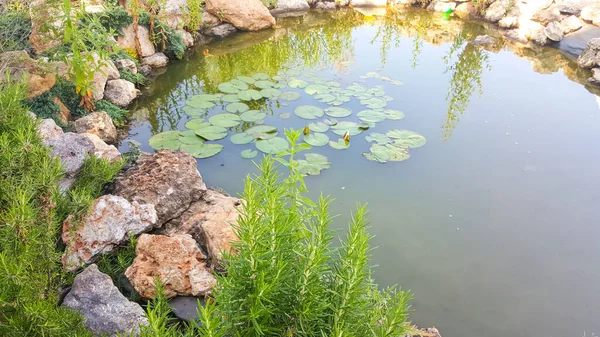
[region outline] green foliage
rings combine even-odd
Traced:
[[[62,197],[58,190],[57,181],[63,177],[59,160],[49,157],[49,149],[42,145],[36,129],[37,125],[21,104],[25,90],[23,86],[16,84],[5,84],[0,87],[0,177],[0,280],[0,336],[89,336],[82,323],[82,318],[76,313],[62,307],[57,307],[60,286],[65,283],[66,277],[59,262],[61,253],[56,248],[56,240],[60,232],[62,220],[58,214],[55,206]]]
[[[289,159],[265,157],[258,175],[246,179],[240,216],[235,230],[240,240],[234,244],[235,255],[225,252],[223,265],[227,276],[218,276],[218,283],[214,291],[214,305],[210,304],[201,313],[201,319],[206,325],[198,330],[202,336],[402,336],[408,328],[407,311],[411,294],[393,289],[380,292],[371,278],[369,236],[367,232],[366,208],[359,206],[352,220],[346,239],[341,241],[341,249],[332,249],[333,231],[329,228],[332,219],[328,209],[332,199],[321,197],[316,204],[302,194],[306,191],[302,176],[297,169],[296,154],[311,147],[306,144],[295,145],[302,133],[298,131],[285,131],[291,147],[285,154]],[[277,161],[290,169],[290,176],[283,178],[278,174]]]
[[[109,32],[113,32],[122,37],[124,34],[122,29],[130,25],[133,21],[133,19],[123,7],[119,6],[115,6],[113,7],[109,7],[104,11],[99,13],[84,17],[82,25],[86,25],[90,24],[92,19],[97,19],[100,24]]]
[[[27,99],[24,103],[28,108],[33,113],[40,118],[52,118],[58,124],[56,125],[65,126],[55,117],[60,110],[59,106],[54,102],[50,92],[46,92],[32,99]]]
[[[203,12],[203,8],[204,0],[187,0],[188,10],[186,21],[186,25],[188,30],[192,32],[196,32],[201,28]]]
[[[125,125],[127,115],[128,111],[120,108],[112,103],[106,100],[99,100],[95,102],[95,111],[103,111],[107,113],[111,118],[116,126],[121,126]]]
[[[134,74],[127,70],[120,70],[120,75],[121,79],[124,79],[135,84],[137,86],[143,86],[147,84],[148,84],[148,80],[145,76],[138,72],[138,73]]]
[[[67,107],[73,116],[83,116],[88,114],[88,112],[80,106],[81,98],[77,93],[75,84],[63,78],[58,78],[55,85],[49,92],[51,97],[56,97],[60,99],[63,104]]]
[[[182,59],[185,51],[185,45],[183,44],[182,37],[174,30],[167,25],[156,18],[152,18],[150,14],[146,12],[142,12],[139,16],[139,24],[145,26],[150,29],[152,19],[154,24],[154,30],[151,37],[152,42],[169,58]]]
[[[6,13],[0,13],[0,53],[9,51],[22,50],[30,51],[32,49],[28,39],[31,32],[31,21],[26,12],[22,11],[16,12],[11,11]]]

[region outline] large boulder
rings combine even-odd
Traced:
[[[125,59],[118,59],[114,61],[114,65],[120,70],[124,70],[129,72],[133,74],[137,74],[138,71],[137,66],[135,62],[129,59],[123,58]]]
[[[126,270],[125,275],[140,295],[145,298],[153,298],[156,294],[155,278],[164,283],[167,297],[173,297],[177,295],[188,296],[203,296],[209,294],[216,283],[216,280],[205,263],[206,256],[202,253],[194,239],[188,234],[165,236],[167,235],[153,235],[143,234],[138,238],[136,249],[136,257],[132,265]]]
[[[36,0],[29,3],[29,16],[31,19],[31,33],[29,37],[29,41],[33,48],[33,50],[36,54],[40,54],[47,50],[62,44],[62,35],[58,33],[62,31],[64,13],[60,9],[60,7],[50,2],[48,3],[44,0]]]
[[[292,12],[305,12],[309,10],[310,6],[306,0],[277,0],[275,7],[270,13],[277,15],[278,14]]]
[[[363,7],[361,6],[368,7],[385,7],[387,4],[387,0],[350,0],[350,4],[353,6],[358,7]]]
[[[46,63],[35,60],[28,55],[26,51],[11,51],[0,54],[0,67],[3,71],[0,71],[0,84],[9,80],[16,81],[27,81],[27,94],[28,98],[32,98],[38,96],[52,88],[56,81],[56,76],[50,71],[51,65]]]
[[[72,288],[66,296],[64,300],[63,305],[79,312],[84,318],[87,329],[96,335],[105,335],[113,337],[118,335],[135,336],[140,336],[140,326],[145,326],[149,324],[144,311],[139,304],[130,301],[125,298],[114,285],[110,277],[100,272],[94,263],[75,277]]]
[[[116,143],[118,139],[117,130],[110,116],[104,111],[92,113],[79,119],[74,122],[74,128],[77,133],[91,133],[97,135],[104,141],[108,143]]]
[[[600,66],[600,50],[600,38],[594,38],[589,41],[586,47],[581,54],[578,59],[578,65],[583,68],[592,68],[596,66],[596,65]]]
[[[547,25],[551,22],[559,21],[563,18],[562,17],[558,9],[553,7],[546,9],[537,11],[533,16],[532,19],[533,20],[542,24],[543,25]]]
[[[592,69],[592,75],[589,79],[588,77],[588,81],[590,84],[599,85],[600,87],[600,68],[596,68]]]
[[[149,204],[140,205],[135,202],[131,203],[122,197],[111,195],[105,195],[96,199],[87,215],[82,220],[70,216],[64,221],[62,239],[66,247],[62,260],[64,267],[69,271],[73,271],[91,262],[99,255],[112,251],[119,245],[129,240],[130,235],[135,235],[152,230],[157,222],[157,216],[153,205]]]
[[[176,33],[180,35],[182,39],[182,41],[185,47],[188,48],[192,47],[194,44],[194,39],[191,33],[188,32],[184,30],[176,30]]]
[[[131,201],[135,201],[141,204],[153,204],[157,210],[159,226],[179,216],[189,208],[192,203],[200,200],[206,192],[206,187],[198,170],[196,160],[190,155],[186,153],[167,150],[162,150],[154,154],[143,154],[138,160],[137,164],[128,170],[121,176],[116,179],[115,186],[115,194],[123,197]]]
[[[564,36],[564,32],[562,26],[559,22],[555,21],[553,21],[548,24],[544,30],[544,35],[545,33],[546,37],[552,41],[557,42],[561,41]]]
[[[88,138],[82,135],[70,132],[67,132],[57,137],[51,138],[44,142],[45,145],[51,148],[50,152],[51,156],[58,158],[61,162],[63,170],[67,178],[74,177],[78,173],[82,166],[86,157],[94,150],[94,145]]]
[[[241,204],[240,199],[224,195],[216,191],[208,190],[202,200],[195,202],[179,217],[164,225],[160,232],[168,234],[189,234],[207,250],[212,266],[218,268],[222,259],[222,252],[231,252],[231,242],[238,240],[233,228],[237,223],[239,213],[237,209]]]
[[[107,81],[106,86],[104,93],[105,99],[118,106],[123,108],[128,106],[141,92],[137,89],[136,89],[134,84],[126,80],[122,79],[113,80]]]
[[[507,12],[509,6],[513,6],[509,0],[496,0],[486,9],[484,17],[488,21],[494,23],[498,22],[504,17]]]
[[[593,24],[597,26],[600,26],[600,4],[598,3],[596,4],[585,7],[581,10],[581,14],[580,14],[582,19]]]
[[[121,160],[122,158],[121,154],[117,148],[113,145],[109,145],[97,136],[97,135],[89,133],[83,133],[82,135],[86,137],[91,140],[94,146],[93,154],[97,157],[108,160],[110,162],[116,162]]]
[[[158,52],[154,54],[147,57],[144,57],[142,61],[142,65],[146,65],[155,68],[163,67],[167,66],[169,60],[167,56],[161,52]]]
[[[166,23],[171,29],[182,29],[185,23],[184,20],[185,15],[189,12],[189,8],[188,4],[186,0],[165,0],[159,14],[159,17],[161,21]]]
[[[140,44],[142,57],[152,56],[156,51],[154,46],[150,39],[150,37],[148,29],[141,25],[138,25],[137,33]],[[132,51],[135,51],[135,37],[133,24],[127,27],[122,29],[124,35],[117,38],[117,44],[120,48]]]
[[[568,34],[576,31],[582,28],[583,26],[583,22],[579,18],[574,15],[571,15],[565,18],[560,22],[562,30],[563,30],[564,34]]]
[[[58,137],[64,134],[63,130],[57,125],[53,119],[47,118],[49,119],[42,119],[38,126],[38,133],[43,142],[47,141],[54,138]]]
[[[98,70],[94,74],[93,80],[90,86],[92,93],[94,99],[99,100],[104,98],[105,87],[107,83],[107,81],[112,80],[119,79],[120,75],[119,71],[110,59],[101,59],[97,53],[93,53],[91,56],[91,64],[95,69],[97,66]]]
[[[228,23],[224,23],[205,29],[203,33],[206,35],[212,36],[220,38],[224,38],[228,36],[237,31],[237,30],[232,24]]]
[[[207,11],[216,16],[221,18],[225,21],[229,22],[239,29],[247,31],[255,31],[273,27],[276,23],[274,18],[269,11],[260,0],[206,0],[205,3]]]

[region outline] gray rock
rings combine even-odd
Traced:
[[[591,6],[597,4],[597,0],[555,0],[556,5],[559,10],[562,14],[571,15],[579,15],[582,9],[587,6]]]
[[[436,1],[432,1],[428,7],[426,8],[429,10],[439,12],[444,12],[448,10],[449,9],[454,10],[456,7],[456,3],[454,2]]]
[[[188,48],[192,47],[194,44],[194,39],[191,33],[188,32],[184,30],[176,30],[177,33],[181,36],[183,44]]]
[[[473,17],[477,15],[478,15],[478,9],[470,2],[463,2],[465,3],[461,3],[455,8],[454,12],[460,17],[463,18]]]
[[[558,46],[560,50],[572,58],[576,59],[582,54],[584,49],[586,49],[589,41],[594,38],[600,36],[600,27],[596,27],[591,25],[585,25],[584,27],[572,33],[565,36]]]
[[[387,6],[387,0],[350,0],[350,4],[353,6],[358,7],[364,6],[365,7],[383,7]]]
[[[106,112],[101,111],[99,112],[94,112],[86,116],[82,117],[74,122],[74,128],[77,133],[91,133],[100,137],[104,142],[111,143],[116,143],[118,137],[117,134],[117,130],[111,118]]]
[[[152,72],[152,67],[151,67],[148,65],[141,65],[138,70],[140,74],[141,74],[146,77],[148,77]]]
[[[90,86],[93,94],[93,98],[97,100],[104,98],[104,92],[107,81],[116,79],[120,78],[120,74],[118,70],[111,60],[101,60],[97,53],[93,53],[92,56],[94,60],[94,67],[100,66],[99,70],[94,73],[94,78]]]
[[[526,35],[518,29],[511,29],[513,30],[506,31],[504,35],[508,40],[525,44],[526,43],[528,42],[528,39]]]
[[[500,21],[504,17],[507,12],[507,8],[511,5],[510,1],[506,0],[497,0],[487,8],[485,12],[485,19],[490,22],[495,23]]]
[[[114,285],[110,277],[100,272],[94,263],[81,273],[75,277],[72,289],[66,296],[64,300],[63,305],[81,313],[85,320],[85,326],[92,332],[97,335],[117,336],[119,334],[138,336],[140,335],[140,326],[148,325],[148,321],[143,310],[139,304],[130,301],[122,295]]]
[[[479,35],[481,36],[477,36],[473,41],[469,42],[474,45],[483,46],[488,46],[493,45],[497,42],[491,36],[487,35]]]
[[[533,15],[532,20],[540,23],[543,25],[547,25],[548,23],[556,21],[560,21],[562,18],[558,9],[554,8],[549,8],[551,9],[541,10],[538,11]]]
[[[598,4],[589,6],[583,8],[580,14],[581,18],[582,19],[593,24],[597,26],[600,26],[600,4],[596,3]]]
[[[153,68],[163,67],[167,65],[169,60],[167,56],[160,52],[157,52],[150,56],[143,58],[142,63],[142,65],[147,65]]]
[[[169,302],[173,314],[178,318],[184,321],[189,322],[193,320],[199,322],[197,314],[198,307],[202,307],[206,306],[204,298],[200,297],[186,296],[179,296],[172,298]]]
[[[38,133],[43,142],[47,141],[60,136],[64,133],[62,129],[57,125],[53,119],[47,118],[49,119],[43,119],[38,126]]]
[[[154,45],[150,39],[150,34],[147,28],[141,25],[138,25],[137,33],[140,44],[142,57],[152,56],[156,52]],[[136,50],[135,45],[135,36],[133,27],[133,23],[127,27],[122,29],[124,35],[117,38],[117,43],[119,47],[123,49]]]
[[[201,199],[206,192],[206,187],[198,170],[196,159],[187,153],[163,150],[151,155],[145,154],[140,157],[136,165],[117,178],[115,184],[115,194],[123,197],[131,201],[136,201],[141,204],[154,204],[157,212],[159,225],[180,216],[192,203]]]
[[[277,14],[289,12],[304,12],[309,10],[310,6],[306,0],[277,0],[275,7],[276,8],[270,12],[273,14]]]
[[[140,91],[136,89],[134,84],[126,80],[122,79],[108,81],[106,86],[104,95],[107,100],[116,105],[123,108],[128,106],[140,93]]]
[[[583,23],[579,18],[574,15],[571,15],[564,19],[560,22],[562,30],[563,30],[564,34],[568,34],[576,31],[582,28],[583,24]]]
[[[81,134],[85,136],[91,140],[94,145],[94,149],[93,152],[96,157],[108,160],[110,162],[115,162],[121,160],[122,158],[121,154],[117,148],[113,145],[109,145],[107,144],[95,134],[87,133]]]
[[[550,44],[551,40],[546,36],[545,29],[535,33],[532,37],[532,41],[536,44],[541,46],[545,46],[549,44]]]
[[[600,53],[600,38],[596,38],[589,40],[587,46],[579,57],[577,62],[580,67],[587,68],[592,68],[596,65],[597,61],[597,57]]]
[[[315,6],[316,9],[327,10],[335,10],[337,7],[335,3],[336,2],[317,2],[317,4]]]
[[[544,30],[544,35],[545,33],[546,37],[552,41],[557,42],[561,41],[564,35],[563,28],[562,30],[562,25],[558,22],[554,21],[549,23]]]
[[[222,38],[226,37],[237,31],[237,30],[232,24],[228,23],[223,23],[210,28],[209,28],[205,30],[205,34],[211,36]]]
[[[51,147],[50,154],[60,160],[64,171],[67,177],[73,177],[78,173],[82,166],[87,155],[94,150],[94,145],[88,138],[79,134],[69,132],[50,139],[44,142],[44,145]]]
[[[112,195],[105,195],[95,200],[88,214],[79,221],[70,216],[63,223],[62,239],[66,247],[62,262],[66,270],[73,271],[92,261],[99,255],[112,251],[119,245],[129,240],[130,235],[138,235],[153,229],[157,221],[157,215],[153,205],[149,204],[140,205],[135,202],[131,203],[124,198]]]
[[[118,59],[114,61],[115,66],[119,69],[122,70],[126,70],[132,73],[133,74],[137,74],[138,70],[135,62],[129,59]]]
[[[588,80],[589,83],[595,85],[600,85],[600,68],[593,68],[592,71],[592,75]]]

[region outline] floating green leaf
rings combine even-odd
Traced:
[[[200,159],[211,157],[221,152],[224,146],[220,144],[212,144],[202,143],[204,144],[184,145],[181,146],[181,150],[190,154],[194,157]]]
[[[336,100],[336,96],[328,93],[324,93],[326,94],[318,94],[314,96],[314,98],[323,103],[328,103],[332,102]]]
[[[227,94],[222,97],[222,101],[224,102],[231,103],[239,102],[240,100],[238,94]]]
[[[285,91],[280,93],[279,99],[283,100],[292,101],[299,99],[301,96],[298,92],[294,91]]]
[[[158,150],[163,149],[178,150],[180,146],[179,137],[181,136],[181,132],[177,131],[169,131],[161,133],[152,136],[149,140],[149,144],[153,149]]]
[[[256,150],[246,149],[241,152],[241,156],[246,159],[251,159],[257,156],[258,152]]]
[[[249,88],[248,83],[245,82],[238,79],[232,79],[230,82],[231,84],[240,90],[246,90]]]
[[[264,98],[273,99],[277,98],[281,93],[280,90],[273,88],[272,88],[261,89],[260,93]]]
[[[330,126],[322,122],[313,122],[315,123],[310,123],[308,126],[310,131],[319,132],[326,132],[329,130]]]
[[[255,140],[255,139],[252,135],[245,132],[241,132],[243,133],[238,133],[233,135],[230,137],[230,141],[234,144],[239,144],[239,145],[243,144],[247,144]]]
[[[412,148],[417,148],[425,145],[426,141],[425,137],[415,132],[407,130],[390,130],[385,134],[390,138],[392,138],[395,145],[398,146]]]
[[[230,113],[223,113],[221,114],[216,114],[209,118],[209,121],[212,125],[224,127],[233,127],[239,125],[241,121],[240,116]]]
[[[341,107],[329,107],[331,108],[327,108],[323,111],[329,116],[332,117],[341,118],[350,116],[353,112],[349,109]]]
[[[279,137],[275,137],[270,139],[257,140],[256,145],[257,149],[265,153],[274,155],[286,150],[290,147],[286,139],[284,139]]]
[[[249,106],[244,103],[229,103],[225,108],[225,110],[231,113],[241,113],[249,110]]]
[[[312,84],[305,87],[305,92],[310,95],[319,94],[324,94],[329,92],[331,90],[328,86],[320,84]]]
[[[347,149],[349,147],[350,143],[349,141],[345,141],[344,139],[340,139],[336,142],[330,141],[329,144],[332,148],[339,150]]]
[[[242,89],[236,86],[230,82],[225,82],[218,85],[218,89],[222,92],[230,94],[236,94],[242,90],[246,90],[247,89]]]
[[[218,126],[206,126],[208,127],[203,127],[196,130],[196,134],[201,137],[207,140],[218,140],[226,137],[228,133],[226,128]]]
[[[333,126],[339,123],[339,121],[337,119],[333,118],[328,118],[330,119],[325,119],[323,122],[328,125],[331,126]]]
[[[196,108],[189,106],[184,106],[183,108],[182,106],[182,111],[191,117],[201,117],[208,112],[207,111],[206,109]]]
[[[363,110],[357,114],[361,121],[369,123],[375,123],[380,122],[386,119],[386,115],[385,113],[381,111],[371,110]]]
[[[322,170],[330,168],[330,164],[325,156],[319,154],[311,153],[306,153],[305,156],[305,160],[297,160],[297,166],[298,172],[303,175],[318,175]]]
[[[210,126],[210,123],[207,122],[202,119],[192,119],[185,124],[185,127],[189,129],[195,130],[203,127]]]
[[[373,145],[372,145],[370,149],[370,153],[363,153],[363,156],[369,160],[376,161],[383,163],[387,162],[391,158],[385,145],[375,144]]]
[[[324,112],[321,108],[314,106],[303,105],[298,107],[294,110],[294,113],[298,116],[305,119],[316,119],[323,116]]]
[[[251,85],[255,83],[256,80],[254,78],[246,76],[238,76],[237,79]]]
[[[390,156],[390,161],[402,161],[406,160],[410,158],[410,155],[407,148],[399,146],[397,146],[393,144],[387,144],[386,147]]]
[[[264,73],[257,73],[252,76],[255,80],[266,80],[270,79],[270,76]]]
[[[215,103],[211,101],[199,100],[187,100],[186,103],[189,106],[194,108],[205,109],[211,108],[215,106]]]
[[[254,83],[254,86],[261,89],[272,88],[276,85],[276,83],[268,80],[259,80]]]
[[[364,131],[359,124],[352,122],[342,121],[344,122],[339,122],[331,127],[332,131],[336,134],[342,136],[347,132],[352,136],[358,135],[359,134],[363,131]]]
[[[204,139],[196,135],[195,130],[186,130],[188,131],[181,132],[181,136],[178,139],[180,143],[189,145],[198,144],[204,143]]]
[[[237,95],[240,99],[245,101],[258,100],[263,98],[260,92],[256,90],[252,89],[248,89],[250,90],[240,91]]]
[[[221,98],[222,94],[198,94],[200,95],[195,95],[190,98],[190,100],[195,101],[213,101],[213,102],[217,101]]]
[[[305,81],[300,79],[293,78],[288,82],[288,86],[292,88],[304,88],[309,84]]]
[[[277,128],[272,126],[264,125],[258,125],[245,130],[246,133],[253,135],[253,134],[272,133],[277,131]]]
[[[248,110],[240,115],[241,120],[247,122],[255,122],[261,120],[265,118],[267,114],[266,113],[259,110]]]
[[[392,120],[399,120],[403,119],[405,115],[404,114],[402,111],[396,110],[388,109],[383,111],[387,119]]]
[[[369,142],[375,142],[379,144],[386,144],[390,142],[391,140],[387,135],[379,133],[370,133],[364,138]]]
[[[323,146],[327,144],[329,140],[329,137],[325,134],[316,132],[314,133],[308,133],[310,134],[304,136],[304,141],[312,146]]]

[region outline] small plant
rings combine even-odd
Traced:
[[[188,7],[188,11],[186,21],[186,26],[189,31],[192,32],[198,31],[201,27],[203,12],[202,7],[204,3],[204,0],[187,0]]]

